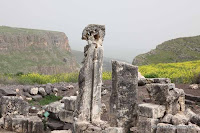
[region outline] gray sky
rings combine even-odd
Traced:
[[[179,37],[200,35],[200,0],[127,0],[0,0],[0,25],[4,25],[8,26],[30,28],[52,30],[65,32],[69,39],[71,48],[73,49],[82,51],[86,42],[81,40],[81,33],[85,26],[89,24],[102,24],[106,25],[106,35],[104,45],[105,56],[114,58],[125,59],[131,62],[135,55],[146,52],[154,48],[159,44],[167,40]]]

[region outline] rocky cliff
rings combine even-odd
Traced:
[[[38,30],[33,29],[15,28],[3,26],[0,26],[0,73],[13,73],[22,72],[26,73],[31,72],[37,72],[45,74],[53,74],[67,72],[75,71],[77,69],[77,65],[76,61],[71,52],[67,36],[66,37],[65,33],[52,31]]]
[[[144,65],[162,63],[166,63],[179,62],[196,60],[200,60],[200,36],[195,36],[193,37],[189,37],[179,38],[167,41],[157,46],[156,49],[150,51],[150,52],[136,56],[133,61],[132,64],[137,65]]]

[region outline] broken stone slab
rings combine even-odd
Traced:
[[[156,133],[176,133],[176,126],[170,124],[160,123],[156,126],[157,128]]]
[[[21,98],[14,96],[3,96],[1,99],[1,106],[0,110],[1,116],[12,115],[26,115],[24,116],[28,115],[29,109],[29,104]]]
[[[29,116],[17,115],[12,117],[6,116],[4,119],[4,129],[17,132],[20,133],[25,133],[29,132],[34,133],[43,133],[44,131],[44,126],[42,121],[39,117],[35,116]]]
[[[157,127],[155,126],[158,124],[159,120],[157,119],[148,118],[139,116],[138,127],[138,132],[141,133],[155,133]]]
[[[199,85],[197,84],[192,84],[188,86],[190,87],[188,88],[193,89],[199,89]]]
[[[163,117],[165,113],[166,109],[167,108],[163,105],[159,105],[151,103],[142,103],[144,104],[139,104],[138,107],[138,115],[141,116],[150,118],[154,118],[155,119]]]
[[[197,125],[200,126],[200,114],[196,114],[195,116],[191,117],[190,122],[192,122],[192,123]]]
[[[183,114],[185,113],[178,113],[172,117],[172,124],[175,125],[183,124],[187,124],[189,120],[189,118],[188,118]]]
[[[92,123],[84,122],[75,122],[74,129],[75,133],[109,133],[113,133],[111,132],[116,133],[121,133],[120,131],[122,130],[119,128],[110,128],[106,127],[109,125],[99,125],[99,126],[91,124]],[[106,130],[107,128],[107,131],[107,132],[106,132],[105,128]],[[109,132],[108,131],[112,131],[110,132]],[[122,133],[124,133],[123,131]]]
[[[34,95],[32,96],[31,96],[33,100],[37,101],[43,98],[42,97],[41,95]]]
[[[122,62],[114,61],[112,61],[112,87],[110,99],[110,118],[112,125],[110,126],[118,127],[122,127],[126,129],[124,130],[129,130],[131,126],[132,127],[135,126],[137,122],[137,110],[138,102],[137,104],[138,80],[138,67],[133,65]]]
[[[71,96],[69,97],[65,97],[64,102],[64,109],[70,111],[74,111],[75,109],[75,107],[77,96]]]
[[[51,131],[51,133],[72,133],[72,131],[70,130],[55,130]]]
[[[12,90],[8,88],[0,88],[0,97],[5,96],[16,96],[16,91]]]
[[[44,106],[43,107],[46,111],[54,113],[58,113],[63,110],[64,110],[64,103],[59,102],[61,101],[58,101],[54,102]]]
[[[166,84],[171,83],[171,80],[168,78],[140,78],[138,81],[138,85],[141,86],[143,86],[147,84],[158,83],[162,84]]]

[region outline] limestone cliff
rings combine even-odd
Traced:
[[[26,73],[31,72],[37,72],[45,74],[53,74],[67,72],[75,71],[77,68],[77,63],[71,52],[67,36],[66,37],[65,33],[52,31],[38,30],[33,29],[15,28],[3,26],[0,26],[0,73],[13,73],[22,72]]]

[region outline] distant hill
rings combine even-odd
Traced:
[[[53,74],[65,72],[69,72],[77,70],[78,66],[76,61],[71,52],[70,45],[69,47],[68,39],[65,33],[53,31],[37,30],[34,29],[16,28],[4,26],[0,26],[0,73],[13,73],[22,72],[26,73],[31,72],[36,72],[44,74]]]
[[[150,52],[136,56],[133,61],[132,64],[137,65],[144,65],[162,63],[183,62],[186,61],[200,60],[200,36],[196,36],[192,37],[186,37],[174,39],[167,41],[157,46],[156,49],[150,51]]]
[[[111,61],[114,60],[122,61],[117,59],[110,58],[106,57],[104,57],[103,62],[103,71],[112,71],[112,66]],[[72,50],[72,54],[76,57],[77,61],[81,67],[82,63],[80,62],[82,62],[84,57],[83,52],[75,50]],[[127,62],[125,61],[123,61],[123,62]]]

